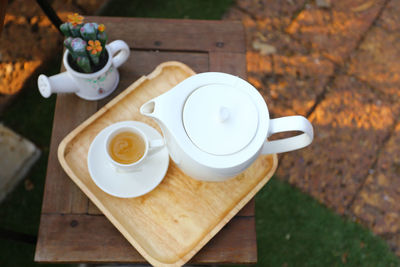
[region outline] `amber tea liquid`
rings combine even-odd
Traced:
[[[125,131],[127,132],[122,132],[115,135],[111,140],[109,144],[109,153],[112,159],[117,162],[121,164],[131,164],[140,160],[143,156],[145,152],[146,148],[145,143],[143,139],[140,135],[129,131]]]

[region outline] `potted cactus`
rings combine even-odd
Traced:
[[[116,88],[119,81],[119,74],[117,68],[126,61],[129,55],[129,48],[125,42],[117,40],[107,44],[107,36],[104,25],[92,22],[84,23],[84,17],[76,13],[68,16],[68,22],[63,23],[60,28],[65,36],[64,45],[67,48],[64,54],[63,61],[65,67],[67,71],[63,73],[50,77],[41,74],[38,79],[38,85],[40,93],[45,97],[49,97],[51,93],[68,92],[74,92],[80,97],[89,100],[97,100],[106,97]]]
[[[64,46],[68,49],[70,56],[69,60],[72,66],[79,71],[87,73],[92,73],[104,66],[106,62],[106,56],[107,58],[105,47],[107,40],[107,35],[105,31],[105,26],[102,24],[98,25],[97,23],[83,23],[83,16],[76,13],[73,15],[68,15],[69,21],[61,24],[60,28],[66,38],[64,41]]]

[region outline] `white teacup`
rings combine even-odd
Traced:
[[[161,139],[150,140],[139,128],[132,126],[121,126],[111,131],[107,136],[104,143],[104,148],[106,152],[106,156],[109,162],[114,166],[117,171],[123,172],[127,172],[140,171],[142,163],[150,156],[164,147],[165,144],[164,139],[160,138]],[[144,147],[142,152],[143,154],[140,158],[133,161],[129,163],[121,163],[115,160],[111,154],[110,148],[110,144],[114,137],[123,132],[127,132],[132,133],[139,137],[144,144]]]

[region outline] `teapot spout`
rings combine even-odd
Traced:
[[[156,105],[154,100],[151,100],[141,106],[140,111],[141,114],[149,117],[156,118],[155,113],[155,105]]]
[[[179,146],[176,141],[177,139],[175,136],[177,129],[179,133],[180,123],[180,112],[179,105],[174,105],[170,101],[169,95],[164,94],[157,97],[147,102],[140,107],[140,113],[145,116],[152,118],[160,127],[164,136],[165,142],[168,148],[169,153],[172,159],[176,163],[180,163],[180,153],[176,151],[180,151]]]
[[[170,111],[172,110],[171,105],[171,98],[169,94],[164,94],[150,100],[144,104],[140,107],[140,113],[145,116],[149,117],[155,120],[161,126],[164,124],[168,124],[171,113]]]
[[[144,104],[140,108],[140,113],[145,116],[152,118],[160,127],[164,134],[164,136],[169,135],[170,130],[175,128],[176,118],[178,117],[174,116],[173,108],[170,107],[169,98],[162,95],[150,100]]]

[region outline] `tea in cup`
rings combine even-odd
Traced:
[[[122,126],[111,131],[106,138],[105,147],[107,157],[110,163],[119,171],[123,171],[127,172],[131,171],[140,170],[139,165],[151,154],[157,151],[164,146],[164,139],[149,140],[143,132],[136,127],[132,126]]]

